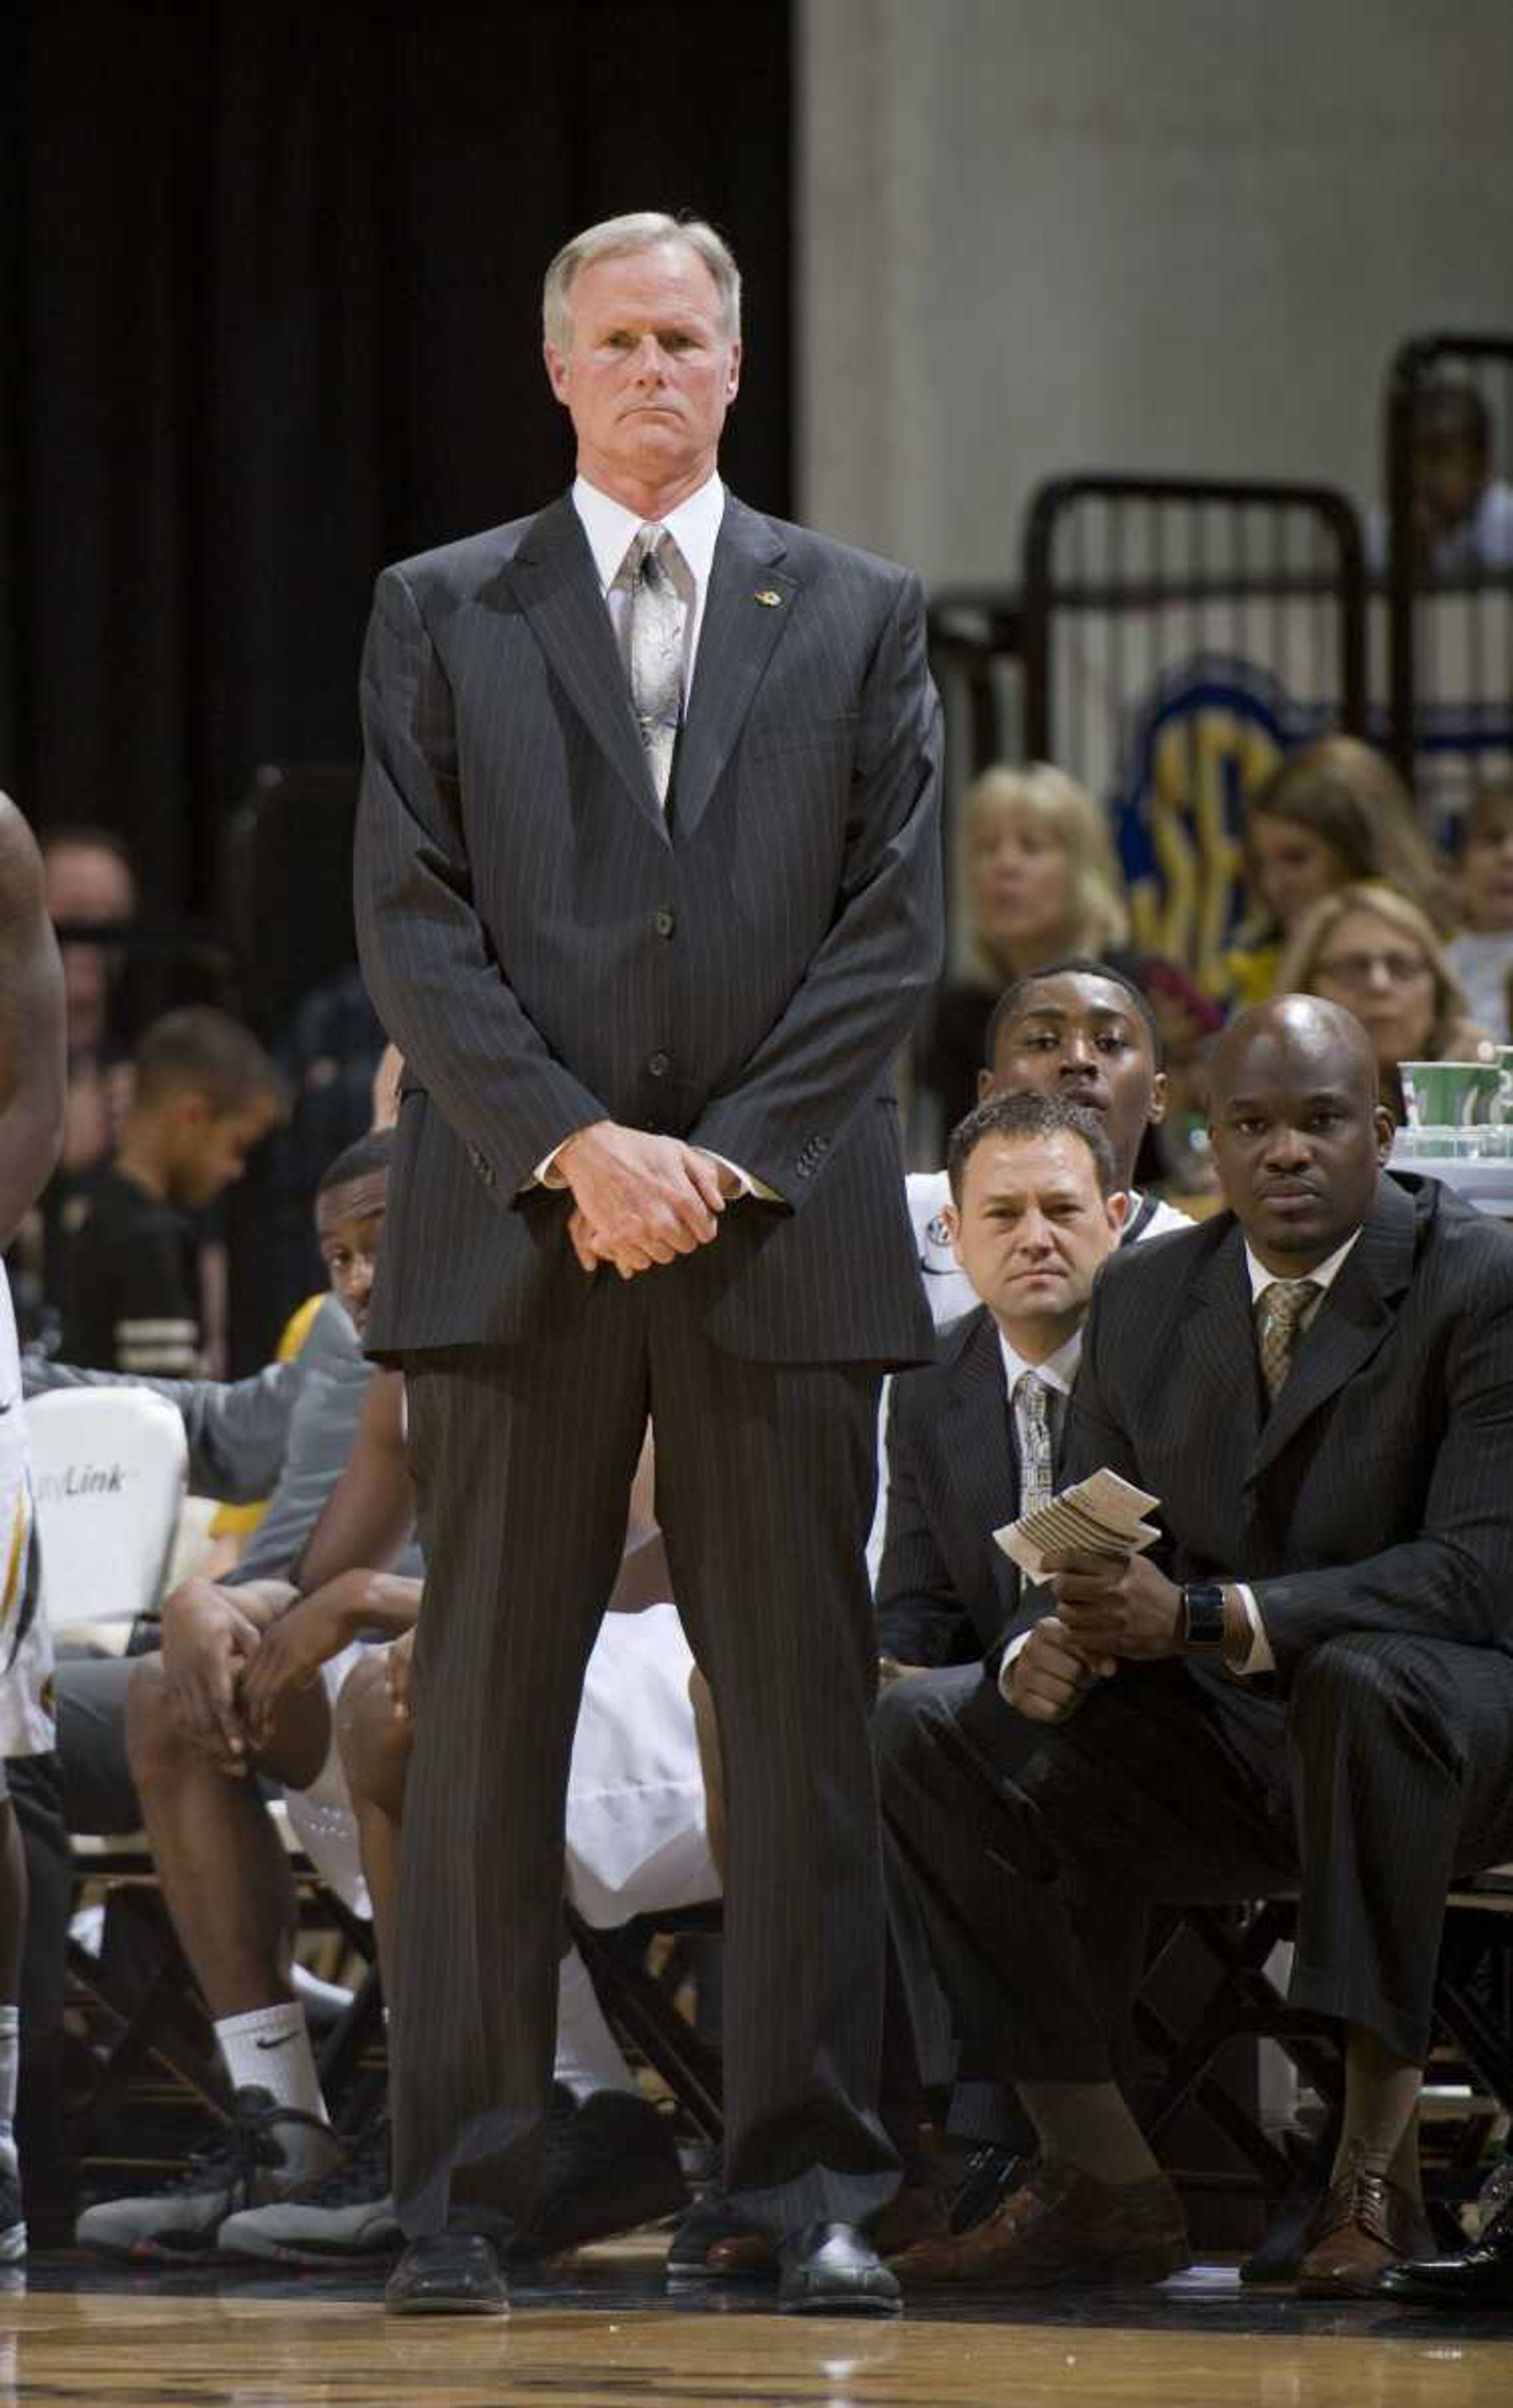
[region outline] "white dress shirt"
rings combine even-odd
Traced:
[[[1064,1399],[1060,1410],[1063,1427],[1066,1406],[1076,1376],[1082,1345],[1082,1329],[1080,1326],[1051,1356],[1037,1364],[1030,1364],[1021,1357],[1000,1327],[999,1343],[1013,1419],[1016,1453],[1021,1468],[1028,1458],[1028,1440],[1024,1405],[1020,1383],[1025,1373],[1032,1373]],[[1007,1675],[1031,1633],[1021,1633],[1006,1650],[999,1671],[999,1690],[1007,1698]],[[1053,1453],[1061,1433],[1053,1429]]]
[[[657,522],[673,538],[692,581],[692,594],[683,589],[686,611],[682,702],[687,710],[714,554],[725,505],[725,490],[717,473],[676,509]],[[630,546],[648,522],[578,476],[572,490],[572,502],[583,525],[622,657],[626,657],[630,589],[617,581]]]
[[[1247,1584],[1233,1584],[1240,1598],[1249,1625],[1252,1643],[1243,1663],[1231,1669],[1246,1677],[1275,1670],[1275,1658],[1255,1597]],[[1298,1275],[1311,1281],[1319,1291],[1299,1319],[1299,1336],[1310,1326],[1328,1290],[1361,1236],[1359,1228],[1336,1251],[1310,1271]],[[1265,1268],[1247,1243],[1245,1250],[1253,1314],[1264,1292],[1283,1276]]]
[[[657,522],[674,540],[685,570],[675,578],[686,606],[682,686],[684,712],[688,707],[715,552],[725,506],[725,488],[715,473],[695,493]],[[584,528],[621,657],[627,654],[631,590],[619,580],[629,549],[648,521],[578,475],[572,489],[572,502]],[[721,1154],[715,1156],[739,1182],[737,1193],[777,1201],[772,1189]],[[538,1183],[559,1186],[564,1182],[551,1175],[560,1145],[536,1165],[535,1176]]]

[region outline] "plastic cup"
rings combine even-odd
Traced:
[[[1399,1067],[1409,1120],[1416,1127],[1465,1127],[1487,1121],[1502,1085],[1502,1073],[1497,1063],[1448,1062],[1403,1062]]]

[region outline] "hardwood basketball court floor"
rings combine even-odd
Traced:
[[[224,2267],[169,2273],[108,2267],[70,2255],[42,2256],[0,2280],[0,2408],[1513,2408],[1513,2315],[1456,2322],[1369,2307],[1307,2307],[1282,2292],[1242,2291],[1230,2268],[1201,2268],[1153,2291],[1062,2293],[1033,2302],[971,2291],[915,2298],[896,2323],[777,2318],[762,2290],[701,2289],[670,2302],[661,2286],[661,2245],[652,2236],[599,2248],[518,2287],[511,2319],[386,2320],[380,2309],[381,2280]]]

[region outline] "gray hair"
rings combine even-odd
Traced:
[[[709,272],[719,294],[726,340],[735,340],[740,331],[741,278],[734,255],[719,233],[705,221],[692,217],[681,218],[659,211],[637,211],[603,221],[577,235],[559,251],[547,270],[543,292],[544,337],[563,353],[571,350],[570,295],[579,270],[597,260],[638,254],[670,241],[681,241],[696,253]]]

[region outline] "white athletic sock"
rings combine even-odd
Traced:
[[[15,2003],[0,2004],[0,2155],[8,2160],[14,2157],[13,2121],[17,2091],[20,2050],[20,2009]]]
[[[558,2017],[554,2078],[580,2100],[599,2090],[637,2091],[636,2081],[606,2019],[586,1968],[575,1945],[570,1945],[560,1965]]]
[[[277,2004],[216,2022],[215,2034],[235,2089],[258,2086],[270,2094],[278,2105],[297,2109],[325,2123],[326,2113],[321,2093],[304,2008],[296,2001]]]

